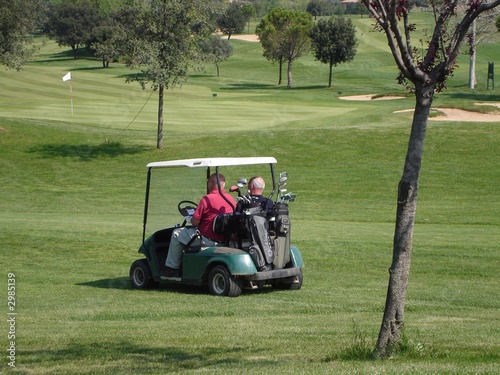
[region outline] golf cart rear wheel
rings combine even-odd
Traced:
[[[209,290],[212,295],[219,296],[224,296],[235,297],[241,295],[241,283],[235,277],[231,275],[226,267],[221,265],[218,265],[211,270],[208,279],[208,284]]]
[[[286,280],[277,280],[273,283],[273,287],[276,289],[287,290],[297,290],[301,289],[303,281],[303,275],[302,270],[300,270],[300,274],[298,276],[294,277],[292,282],[290,279]]]
[[[158,286],[158,282],[153,279],[151,270],[148,263],[146,259],[139,259],[134,262],[131,266],[130,271],[130,281],[133,288],[142,290],[154,288]]]

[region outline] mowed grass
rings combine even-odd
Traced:
[[[422,171],[412,265],[407,300],[404,351],[390,360],[374,361],[365,356],[374,346],[383,313],[391,256],[398,181],[403,167],[411,115],[391,112],[413,107],[414,98],[372,102],[353,102],[337,99],[343,95],[403,93],[393,79],[397,75],[380,34],[366,31],[360,52],[353,62],[334,68],[334,88],[326,89],[327,69],[308,55],[294,63],[294,90],[276,86],[277,68],[262,58],[259,44],[234,40],[235,55],[221,66],[221,77],[215,77],[213,66],[194,73],[183,87],[167,93],[164,150],[155,150],[157,96],[123,80],[131,71],[115,63],[110,69],[100,69],[100,61],[69,58],[66,51],[49,42],[22,73],[0,71],[3,89],[0,95],[0,262],[5,286],[8,272],[16,274],[16,368],[10,371],[4,355],[0,371],[24,374],[120,374],[124,373],[319,374],[492,374],[500,372],[499,213],[499,131],[497,123],[429,122]],[[289,187],[299,198],[290,205],[293,242],[300,248],[306,264],[301,291],[247,291],[237,298],[214,298],[201,288],[164,288],[147,292],[131,290],[127,274],[141,240],[146,164],[151,161],[208,156],[253,156],[272,155],[278,159],[278,171],[289,171]],[[436,103],[473,107],[474,101],[500,101],[479,77],[477,90],[467,90],[466,69],[461,66],[450,82],[450,90],[437,96]],[[60,78],[71,70],[74,112],[71,116],[69,84]],[[483,47],[488,60],[498,57],[498,45]],[[8,349],[6,311],[4,307],[2,348]],[[368,20],[356,19],[357,25],[370,24]],[[485,62],[479,52],[479,66]]]

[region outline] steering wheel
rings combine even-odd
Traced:
[[[179,202],[177,207],[179,212],[183,217],[192,216],[194,212],[198,205],[197,203],[188,200],[184,200],[180,202]]]

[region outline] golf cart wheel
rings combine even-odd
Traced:
[[[241,295],[241,283],[238,281],[231,275],[226,267],[221,265],[218,265],[211,270],[208,278],[208,282],[209,290],[212,295],[219,296],[224,296],[235,297]]]
[[[291,283],[280,280],[276,280],[273,285],[274,289],[289,290],[297,290],[301,289],[303,281],[303,275],[302,270],[300,270],[300,274],[295,278],[294,277],[294,282]]]
[[[131,266],[130,271],[130,281],[133,288],[142,290],[154,288],[158,286],[158,282],[153,279],[151,270],[148,263],[146,259],[135,260]]]

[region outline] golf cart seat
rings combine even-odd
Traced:
[[[151,246],[154,251],[153,253],[156,257],[157,262],[160,266],[165,264],[165,262],[167,255],[171,239],[172,233],[175,228],[168,228],[158,231],[153,234],[152,239]]]

